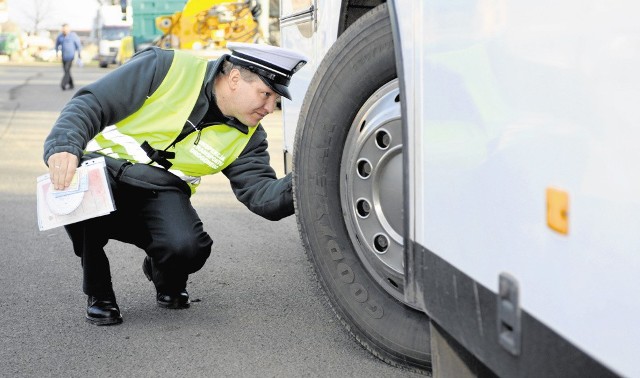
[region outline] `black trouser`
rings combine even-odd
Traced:
[[[168,294],[175,294],[186,288],[188,274],[198,271],[203,266],[211,251],[212,241],[210,237],[203,229],[203,224],[191,204],[188,195],[177,189],[158,191],[138,188],[122,183],[115,183],[112,178],[110,182],[117,210],[108,215],[65,226],[73,244],[74,251],[81,259],[83,270],[83,291],[88,295],[98,296],[109,295],[113,293],[109,263],[103,247],[112,239],[133,244],[144,250],[151,258],[153,270],[153,281],[158,291]]]
[[[74,88],[73,80],[71,76],[71,69],[73,61],[74,60],[71,60],[67,61],[63,61],[63,65],[64,75],[61,82],[61,87],[65,90],[68,84],[70,88]]]

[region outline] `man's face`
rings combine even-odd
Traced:
[[[244,124],[251,127],[257,125],[267,115],[273,112],[276,107],[276,101],[280,96],[276,93],[258,77],[251,81],[247,81],[241,77],[237,77],[235,83],[234,94],[231,100],[231,108],[232,114],[226,114],[236,118]],[[234,80],[233,74],[230,78]]]
[[[65,36],[66,35],[68,34],[70,29],[68,25],[64,25],[62,28],[62,32]]]

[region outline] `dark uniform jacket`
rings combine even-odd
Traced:
[[[81,88],[65,106],[44,144],[44,157],[45,163],[52,154],[60,152],[69,152],[81,158],[88,142],[107,126],[112,125],[132,114],[140,108],[148,97],[157,89],[167,73],[173,58],[173,51],[151,48],[138,53],[126,64],[93,83]],[[278,220],[294,213],[290,173],[279,180],[269,162],[267,135],[262,125],[258,125],[248,144],[238,158],[221,172],[230,180],[232,189],[237,198],[253,212],[267,219]],[[225,123],[247,134],[248,128],[235,119],[225,117],[218,108],[212,95],[213,80],[221,65],[222,58],[209,62],[200,94],[188,120],[199,128],[214,124]],[[188,121],[184,129],[185,133],[195,131]]]

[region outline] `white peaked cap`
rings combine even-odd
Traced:
[[[288,87],[292,75],[300,69],[308,60],[306,56],[294,50],[268,45],[234,42],[227,42],[227,48],[232,52],[228,58],[231,63],[242,66],[255,73],[271,88],[277,93],[284,97],[291,99]]]

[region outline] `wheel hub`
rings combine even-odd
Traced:
[[[342,209],[346,216],[346,226],[359,257],[368,271],[385,290],[401,302],[407,304],[404,298],[403,202],[403,152],[401,114],[398,81],[396,79],[383,86],[368,99],[355,117],[344,146],[340,177]]]

